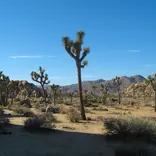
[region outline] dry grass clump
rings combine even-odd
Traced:
[[[54,124],[53,126],[51,122],[49,119],[50,118],[48,118],[44,116],[45,117],[41,116],[34,116],[34,117],[26,119],[24,122],[24,127],[26,130],[33,131],[41,130],[42,128],[46,129],[50,129],[53,128]]]
[[[72,108],[68,114],[68,118],[70,121],[76,123],[74,122],[79,122],[79,121],[81,118],[80,114],[77,110],[73,108],[73,110]]]

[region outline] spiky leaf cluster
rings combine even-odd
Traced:
[[[116,76],[113,80],[113,85],[119,87],[120,87],[120,86],[122,83],[122,81],[120,77]]]
[[[102,94],[107,94],[108,90],[109,90],[107,85],[105,85],[101,84],[101,89],[100,90]]]
[[[52,93],[56,93],[58,90],[60,86],[55,84],[53,84],[50,86],[52,91],[54,92]]]
[[[74,93],[75,92],[70,92],[67,94],[71,97],[73,97]]]
[[[88,62],[85,60],[84,60],[86,56],[87,56],[90,51],[89,47],[82,48],[83,40],[85,33],[82,31],[78,31],[77,34],[77,39],[75,41],[68,39],[70,38],[66,36],[64,37],[63,38],[63,43],[66,50],[69,55],[78,63],[80,64],[78,65],[82,68],[83,68],[88,65]]]

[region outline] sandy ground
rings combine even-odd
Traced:
[[[21,117],[15,117],[11,118],[11,123],[14,125],[8,128],[12,133],[12,135],[0,135],[0,156],[115,156],[114,152],[113,147],[120,144],[119,142],[109,143],[105,138],[103,134],[104,132],[103,123],[95,121],[75,123],[70,123],[66,116],[66,115],[57,114],[56,117],[59,122],[55,124],[56,126],[56,131],[44,132],[30,133],[25,131],[23,127],[23,121],[27,118]],[[116,113],[124,110],[120,110],[108,107],[109,111],[93,111],[93,109],[89,109],[90,113],[87,113],[87,116],[94,118],[98,116],[108,117]],[[156,114],[153,110],[153,108],[143,108],[138,110],[137,109],[131,110],[131,113],[136,116],[156,116]],[[5,112],[10,113],[9,110]]]

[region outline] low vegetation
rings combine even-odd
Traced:
[[[112,136],[115,135],[117,135],[121,137],[125,137],[140,139],[144,139],[148,141],[152,141],[156,140],[156,123],[155,121],[148,118],[137,117],[129,116],[118,116],[116,117],[110,117],[104,120],[104,126],[107,131],[108,134]]]
[[[43,128],[47,129],[51,129],[52,128],[52,124],[48,117],[44,116],[34,116],[34,117],[26,119],[24,122],[24,127],[26,130],[33,131],[39,130]]]
[[[76,123],[74,122],[79,122],[81,118],[80,114],[77,110],[73,108],[72,110],[71,108],[69,114],[68,112],[68,117],[70,121]]]

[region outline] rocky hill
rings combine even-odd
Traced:
[[[98,79],[100,80],[90,81],[83,81],[83,88],[85,88],[90,91],[92,91],[92,86],[96,86],[96,93],[98,94],[100,89],[100,85],[103,84],[104,84],[108,85],[110,93],[111,92],[115,92],[116,90],[114,86],[113,87],[113,82],[112,80],[108,80]],[[146,79],[142,76],[140,75],[137,75],[129,77],[125,76],[123,76],[121,77],[123,84],[122,82],[121,88],[122,90],[128,87],[133,84],[140,82],[142,82]],[[71,92],[77,92],[78,90],[78,85],[76,84],[71,84],[73,85],[64,86],[62,87],[64,91]]]
[[[130,87],[124,89],[124,93],[127,97],[131,97],[142,98],[150,97],[154,96],[153,91],[153,90],[150,85],[148,85],[144,82],[140,82],[133,84],[129,86]]]

